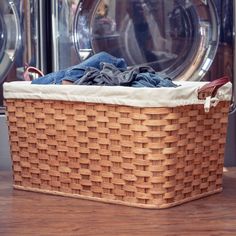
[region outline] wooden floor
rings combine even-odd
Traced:
[[[148,210],[108,204],[76,199],[60,197],[11,189],[11,172],[0,172],[0,236],[26,236],[30,235],[37,236],[51,235],[102,236],[115,236],[124,235],[147,236],[151,235],[155,236],[170,235],[197,235],[201,236],[206,235],[222,236],[227,235],[236,235],[236,169],[232,168],[225,172],[224,179],[224,192],[172,208],[163,210]]]

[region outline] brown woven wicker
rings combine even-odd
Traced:
[[[7,106],[14,177],[14,187],[18,189],[61,195],[146,208],[166,208],[218,192],[222,191],[222,179],[224,150],[229,102],[220,102],[217,107],[211,109],[210,113],[205,113],[202,105],[193,105],[171,108],[141,108],[118,105],[97,104],[77,102],[9,99],[5,102]]]

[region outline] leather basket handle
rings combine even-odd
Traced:
[[[37,68],[35,67],[30,66],[26,66],[25,70],[23,74],[23,77],[25,81],[32,81],[33,79],[31,75],[30,77],[30,73],[34,73],[38,75],[39,77],[44,76],[44,73]]]
[[[231,81],[230,80],[228,76],[224,76],[205,85],[198,90],[198,98],[201,99],[206,99],[204,98],[211,96],[209,97],[214,97],[216,94],[218,89],[227,83]]]

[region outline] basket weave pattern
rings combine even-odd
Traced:
[[[6,103],[7,107],[14,176],[14,188],[97,200],[134,206],[150,208],[165,208],[221,191],[222,183],[223,161],[229,102],[220,102],[217,107],[211,109],[210,113],[205,113],[202,105],[193,105],[171,108],[142,108],[114,105],[74,102],[8,99]]]

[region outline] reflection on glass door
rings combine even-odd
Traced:
[[[152,66],[156,70],[165,73],[173,79],[194,80],[210,80],[215,79],[224,74],[228,74],[232,77],[232,44],[223,42],[221,38],[225,38],[226,30],[222,30],[230,21],[230,15],[228,11],[232,8],[232,0],[211,0],[207,1],[185,0],[131,0],[127,1],[119,0],[54,0],[52,3],[53,12],[52,16],[53,36],[53,70],[59,70],[79,63],[95,53],[102,51],[106,51],[117,57],[124,57],[130,66],[144,64]],[[228,27],[227,35],[232,34],[232,27]],[[223,57],[224,63],[220,61]]]
[[[166,74],[173,79],[192,80],[198,80],[203,77],[206,72],[209,68],[214,58],[218,46],[219,32],[217,13],[212,1],[205,3],[202,1],[180,1],[172,0],[168,1],[160,0],[132,0],[128,1],[116,0],[101,0],[99,1],[83,1],[78,5],[75,18],[73,36],[78,55],[83,59],[87,56],[100,51],[106,51],[115,56],[125,58],[130,66],[141,64],[150,65],[156,70]]]

